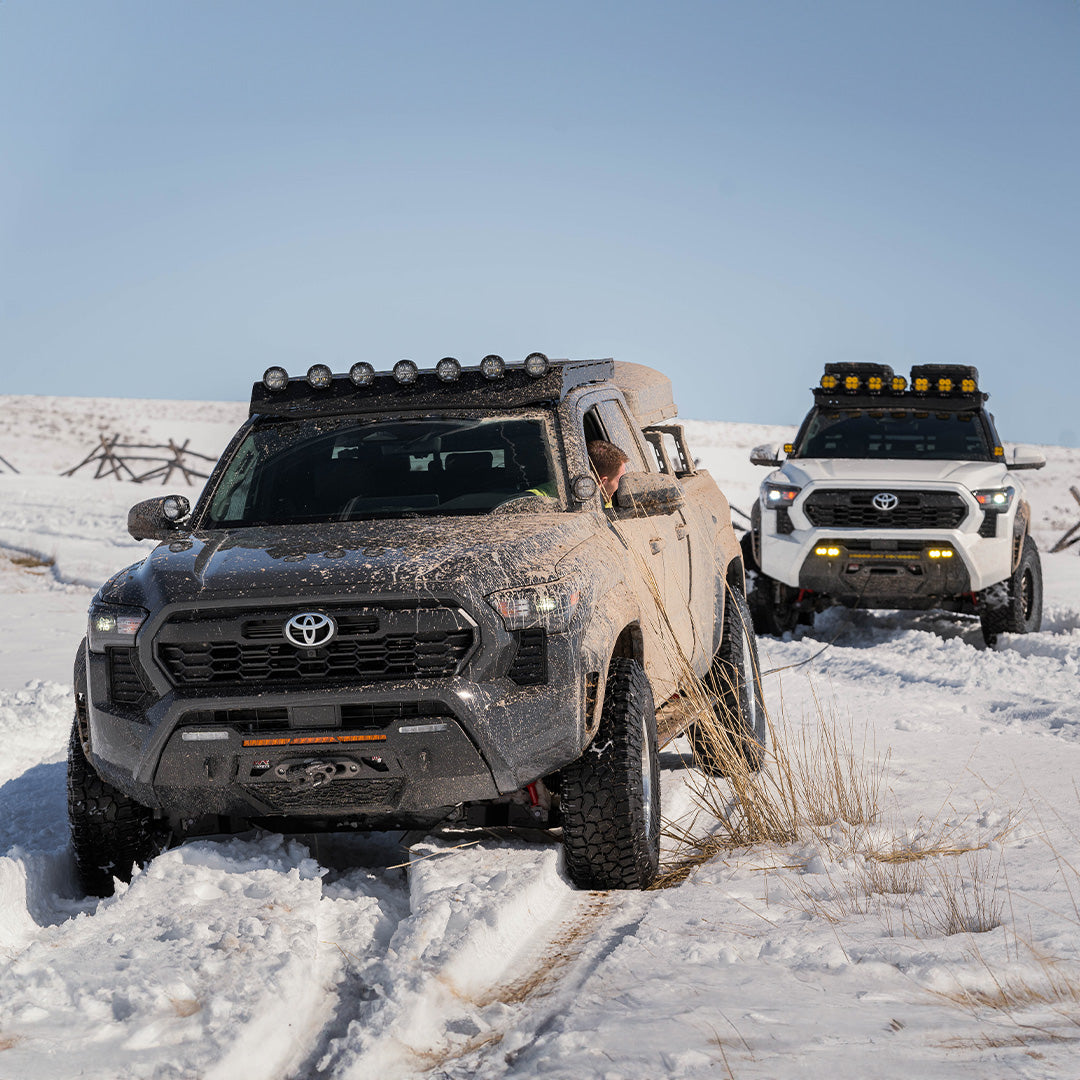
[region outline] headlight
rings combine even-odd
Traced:
[[[501,591],[486,597],[487,601],[501,616],[506,629],[511,630],[539,627],[551,632],[559,632],[567,630],[580,600],[580,592],[576,585],[567,581],[555,581],[549,583]]]
[[[136,635],[148,616],[148,612],[140,608],[114,605],[96,601],[90,605],[88,620],[88,643],[91,651],[102,652],[108,647],[133,647]]]
[[[972,492],[976,500],[984,509],[1002,512],[1008,511],[1015,495],[1015,490],[1012,486],[1003,488],[977,490]]]
[[[798,495],[802,488],[766,482],[762,487],[761,495],[763,506],[767,509],[775,509],[781,506],[790,506]]]

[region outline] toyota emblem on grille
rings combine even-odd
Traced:
[[[284,635],[292,644],[302,648],[312,648],[327,644],[334,636],[337,628],[333,619],[321,613],[313,612],[305,612],[292,617],[284,624]]]
[[[878,511],[886,512],[894,510],[899,505],[899,499],[895,494],[887,492],[882,492],[875,495],[872,500],[873,505]]]

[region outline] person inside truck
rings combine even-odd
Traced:
[[[620,448],[605,440],[591,440],[585,445],[592,466],[596,474],[604,500],[605,509],[611,508],[613,498],[622,477],[627,471],[629,458]]]

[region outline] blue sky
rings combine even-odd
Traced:
[[[1080,445],[1080,6],[1073,0],[821,0],[817,2],[359,2],[280,0],[2,0],[0,19],[0,347],[4,392],[240,400],[270,362],[300,374],[317,361],[341,371],[360,358],[384,369],[403,356],[431,366],[439,357],[608,356],[650,364],[671,373],[684,417],[796,423],[827,360],[976,363],[1005,439]]]

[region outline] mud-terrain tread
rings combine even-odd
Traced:
[[[764,760],[766,741],[766,719],[756,642],[752,631],[746,639],[743,633],[744,627],[751,628],[751,616],[746,599],[738,589],[731,587],[723,618],[723,638],[713,662],[711,676],[714,691],[717,696],[715,708],[716,721],[728,731],[737,749],[751,771],[758,771]],[[686,731],[694,753],[695,765],[709,775],[726,776],[730,771],[713,745],[714,736],[695,722]],[[752,650],[751,663],[754,674],[753,692],[757,706],[755,726],[751,729],[746,722],[750,691],[742,675],[741,652],[745,642]]]
[[[1000,633],[1024,634],[1038,631],[1041,626],[1043,589],[1041,567],[1037,546],[1030,536],[1025,536],[1018,567],[1008,579],[994,584],[979,593],[978,607],[983,638],[987,646],[994,646]],[[1024,614],[1022,590],[1024,577],[1027,572],[1031,573],[1033,593],[1031,611],[1026,619]]]
[[[658,873],[659,855],[660,780],[653,695],[646,674],[636,659],[616,658],[611,661],[599,729],[591,745],[579,759],[561,771],[560,799],[566,867],[570,877],[580,889],[641,889],[650,885]],[[643,726],[651,741],[650,749],[652,801],[651,826],[646,834],[641,773]]]
[[[100,778],[87,760],[80,740],[77,720],[73,725],[69,742],[67,785],[68,811],[72,845],[79,882],[88,895],[112,896],[115,877],[125,881],[130,880],[133,864],[146,862],[161,845],[155,829],[152,812]]]

